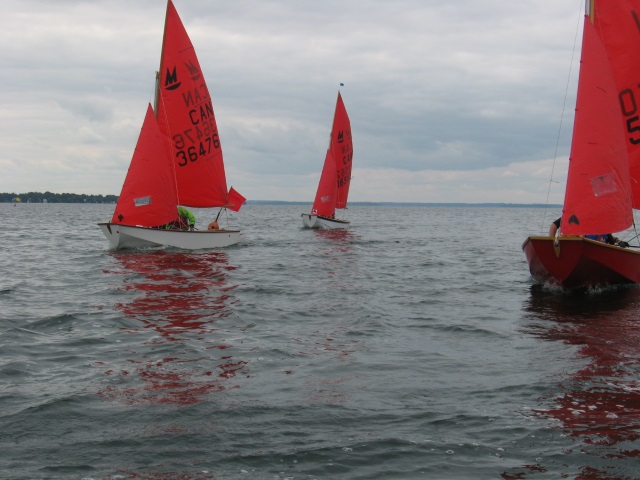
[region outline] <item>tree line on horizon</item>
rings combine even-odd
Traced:
[[[115,195],[92,195],[68,193],[56,194],[48,191],[43,193],[39,192],[17,193],[0,193],[0,203],[85,203],[108,204],[115,204],[119,197]],[[541,208],[560,207],[563,205],[549,204],[524,204],[502,203],[436,203],[404,202],[350,202],[350,206],[446,206],[451,207],[455,206],[468,207],[522,207]],[[306,205],[311,202],[305,201],[252,200],[247,200],[245,204],[252,205]]]
[[[54,193],[47,191],[43,193],[42,192],[14,193],[0,193],[0,203],[89,203],[113,203],[117,202],[118,196],[114,195],[94,195],[67,193]]]

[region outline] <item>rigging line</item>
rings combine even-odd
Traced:
[[[163,96],[160,89],[160,85],[159,74],[157,74],[157,87],[158,91],[156,104],[162,102],[163,109],[164,113],[164,121],[166,129],[168,136],[167,140],[169,145],[169,154],[170,156],[169,161],[172,166],[173,170],[173,180],[176,193],[177,204],[180,205],[179,192],[177,178],[177,174],[174,160],[173,143],[170,139],[171,139],[171,134],[168,119],[167,111]],[[156,110],[156,117],[160,122],[161,120],[158,116],[158,111]]]
[[[574,37],[574,42],[566,85],[565,92],[556,142],[551,172],[543,216],[541,231],[545,231],[546,220],[545,216],[549,202],[550,193],[558,152],[560,139],[566,106],[572,71],[573,67],[577,44],[580,22],[584,15],[583,12],[585,8],[580,8],[579,11],[580,13],[576,25],[576,29]],[[582,7],[584,7],[584,3],[581,2]]]

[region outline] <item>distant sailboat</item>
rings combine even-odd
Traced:
[[[624,248],[625,243],[614,245],[599,241],[611,237],[605,234],[625,230],[633,224],[632,208],[640,208],[640,119],[639,115],[640,55],[638,48],[640,0],[589,0],[585,17],[580,74],[569,169],[561,225],[561,237],[535,236],[527,238],[522,247],[526,256],[531,274],[536,280],[570,289],[619,284],[640,283],[640,252]]]
[[[302,214],[303,226],[307,228],[339,229],[349,227],[350,222],[346,220],[335,219],[335,209],[346,209],[351,177],[353,151],[352,136],[349,118],[339,91],[337,100],[330,139],[314,203],[310,214]]]
[[[125,248],[143,246],[171,246],[184,249],[203,249],[229,246],[239,242],[243,236],[239,230],[181,230],[164,227],[179,220],[177,205],[193,207],[220,207],[238,211],[246,200],[232,188],[228,192],[220,141],[211,98],[193,46],[172,1],[168,0],[160,68],[157,75],[155,112],[149,105],[128,172],[111,221],[98,224],[109,241],[111,248]]]

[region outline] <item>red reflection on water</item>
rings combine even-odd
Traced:
[[[127,277],[122,289],[146,293],[130,302],[117,304],[116,307],[131,317],[142,321],[149,328],[153,328],[170,340],[174,340],[183,333],[204,333],[210,330],[215,319],[228,316],[231,312],[231,306],[235,301],[230,293],[235,287],[226,284],[227,272],[237,268],[228,265],[226,254],[218,252],[197,255],[173,252],[159,251],[155,252],[120,254],[116,257],[121,264],[125,273],[132,272],[139,274],[134,277]]]
[[[118,268],[104,273],[123,275],[122,283],[117,288],[128,294],[137,294],[131,301],[117,303],[115,308],[141,325],[122,329],[127,333],[145,336],[145,340],[133,349],[134,358],[127,359],[131,368],[109,369],[104,374],[118,379],[120,384],[107,386],[99,394],[102,398],[132,403],[151,403],[189,405],[201,402],[207,394],[228,389],[222,382],[236,376],[248,362],[235,360],[228,350],[232,347],[225,342],[215,325],[217,320],[229,316],[236,301],[231,292],[236,286],[227,284],[228,272],[237,268],[229,265],[226,254],[219,252],[185,253],[160,250],[151,252],[115,252],[111,254],[117,262]],[[159,336],[149,337],[145,331],[155,332]],[[143,379],[142,387],[136,379]]]
[[[313,230],[314,234],[319,238],[328,242],[326,246],[330,248],[324,248],[321,245],[319,253],[322,254],[345,253],[351,251],[351,244],[359,239],[359,238],[347,229],[326,230],[318,229],[317,230]]]
[[[534,290],[527,308],[534,318],[545,322],[531,327],[530,332],[545,340],[558,341],[578,348],[578,356],[588,362],[584,368],[574,372],[559,385],[560,392],[552,401],[552,407],[536,410],[538,415],[559,420],[564,432],[581,442],[581,452],[604,459],[619,459],[640,457],[640,448],[632,446],[640,439],[640,383],[638,376],[640,369],[640,290],[632,288],[582,295],[563,295],[542,290]],[[577,479],[612,479],[612,472],[590,466],[583,466]]]

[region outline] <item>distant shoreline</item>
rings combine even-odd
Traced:
[[[49,192],[41,193],[35,191],[23,194],[7,193],[0,193],[0,203],[32,203],[36,204],[47,203],[92,204],[116,204],[118,196],[113,195],[96,195],[74,194],[69,193],[57,194]],[[553,204],[531,204],[496,202],[462,203],[444,202],[363,202],[354,201],[349,203],[350,207],[361,206],[373,207],[377,206],[396,207],[468,207],[517,208],[561,208],[563,205]],[[245,205],[296,206],[310,206],[313,202],[305,201],[253,200],[248,200]]]
[[[488,203],[490,202],[476,203],[426,202],[361,202],[356,201],[348,203],[349,206],[391,206],[414,207],[488,207],[511,208],[521,208],[525,207],[532,208],[561,208],[563,205],[555,204],[527,204],[505,203]],[[313,202],[281,201],[259,200],[248,200],[245,205],[311,205]]]

